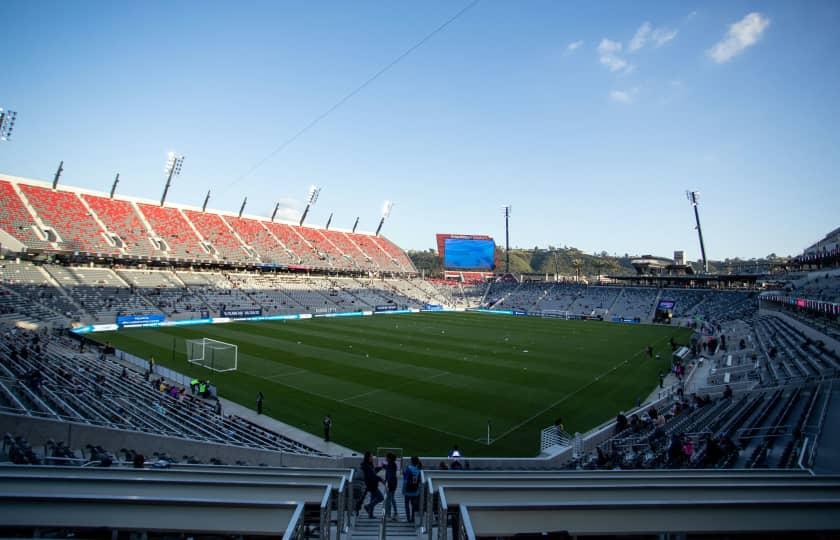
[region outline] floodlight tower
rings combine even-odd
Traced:
[[[112,185],[112,187],[110,193],[110,199],[114,198],[116,188],[119,182],[119,173],[116,173],[116,176]]]
[[[509,273],[510,269],[509,234],[509,219],[511,214],[512,206],[510,205],[503,206],[505,221],[505,273]]]
[[[389,217],[393,207],[393,202],[386,200],[383,205],[381,218],[378,226],[374,235],[378,237],[382,227],[387,217]]]
[[[326,223],[325,230],[329,230],[333,216],[333,213],[331,212],[329,217]]]
[[[212,191],[208,190],[203,203],[202,208],[202,213],[204,213],[208,204],[210,199],[211,192]]]
[[[271,222],[274,222],[274,220],[279,209],[281,203],[277,202],[271,216]]]
[[[17,112],[0,108],[0,141],[8,141],[11,137],[14,127],[17,115]]]
[[[698,234],[703,264],[703,269],[704,273],[708,273],[708,261],[707,261],[699,215],[698,209],[699,201],[699,192],[696,191],[686,190],[686,195],[688,200],[693,207],[696,223],[696,227]]]
[[[359,222],[360,217],[357,217],[352,228],[352,233],[355,233]]]
[[[243,201],[239,212],[238,217],[241,218],[244,212],[247,202],[247,196],[246,196]]]
[[[52,190],[56,190],[62,173],[63,173],[64,169],[63,168],[63,160],[62,160],[59,165],[54,176],[54,179],[52,185]]]
[[[167,155],[167,160],[164,173],[167,175],[167,179],[160,203],[161,208],[164,205],[167,194],[170,187],[172,178],[180,174],[182,166],[185,157],[174,152],[169,152]]]
[[[300,220],[299,225],[302,226],[308,214],[310,207],[316,203],[320,193],[321,188],[314,185],[311,185],[308,192],[307,204],[303,213]]]

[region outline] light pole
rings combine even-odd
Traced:
[[[689,202],[693,206],[700,246],[704,273],[708,273],[708,263],[706,255],[698,209],[699,201],[699,192],[695,191],[687,190],[686,195]]]
[[[375,236],[379,236],[382,227],[387,217],[389,217],[393,207],[393,202],[385,200],[383,205],[381,217],[380,221],[375,233]]]
[[[174,152],[169,152],[167,156],[167,160],[164,173],[168,176],[162,196],[160,204],[161,208],[164,205],[167,194],[170,187],[172,178],[180,174],[182,166],[185,157]]]
[[[8,141],[13,131],[17,115],[17,112],[0,108],[0,141]]]
[[[300,220],[299,225],[302,226],[308,214],[310,207],[316,203],[320,193],[321,188],[314,185],[311,185],[308,192],[307,204],[303,213]]]
[[[119,173],[116,173],[116,174],[110,193],[110,199],[114,198],[116,188],[119,182]]]
[[[509,266],[510,262],[509,255],[509,219],[511,214],[512,206],[510,205],[503,206],[505,221],[505,273],[510,273]]]

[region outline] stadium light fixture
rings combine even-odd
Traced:
[[[184,159],[184,156],[178,154],[170,151],[167,155],[167,160],[165,166],[164,172],[167,177],[167,181],[165,187],[161,202],[161,206],[163,206],[169,188],[173,177],[180,175]]]
[[[244,210],[246,206],[248,198],[246,196],[243,201],[239,212],[238,217],[241,218],[244,212]]]
[[[308,214],[310,207],[316,203],[320,194],[322,188],[314,185],[311,185],[308,191],[307,200],[307,204],[303,213],[300,220],[299,225],[302,226]]]
[[[17,111],[7,110],[0,108],[0,141],[8,141],[11,137],[14,127],[16,121]]]
[[[119,182],[119,178],[120,174],[118,173],[117,172],[110,192],[110,199],[114,198],[116,188]]]
[[[356,218],[351,232],[354,233],[356,232],[356,229],[358,225],[360,217],[359,219],[358,215]]]
[[[698,208],[699,204],[699,191],[686,190],[686,196],[691,205],[693,206],[700,246],[704,273],[708,273],[708,265],[700,221]]]
[[[380,222],[376,230],[375,235],[378,236],[382,228],[387,217],[389,217],[393,207],[393,202],[386,200],[383,204]]]
[[[56,190],[62,173],[63,173],[64,169],[63,168],[63,160],[62,160],[59,165],[54,176],[54,179],[52,185],[52,190]]]
[[[167,155],[167,159],[164,172],[167,176],[167,179],[160,203],[161,208],[164,205],[167,194],[170,187],[172,178],[180,174],[184,159],[184,156],[170,151]]]
[[[511,214],[512,206],[509,204],[502,207],[504,212],[505,222],[505,273],[510,273],[510,258],[509,235],[509,219]]]

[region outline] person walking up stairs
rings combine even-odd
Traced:
[[[410,489],[407,493],[416,493],[419,488],[419,459],[415,457],[412,462],[416,461],[417,465],[409,465],[406,470],[412,469],[417,472],[416,479],[406,484],[407,474],[397,474],[398,484],[393,493],[393,498],[396,508],[396,515],[391,514],[391,519],[386,522],[386,538],[413,539],[417,538],[420,524],[419,516],[416,516],[414,523],[407,521],[406,509],[411,507],[411,500],[406,507],[406,488]],[[350,531],[349,540],[378,540],[380,525],[385,516],[385,507],[375,509],[373,518],[369,517],[367,512],[361,511],[357,514],[354,524]],[[413,508],[417,508],[416,502]],[[411,491],[413,485],[414,491]]]

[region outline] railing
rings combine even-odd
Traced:
[[[549,448],[557,446],[562,447],[567,447],[571,445],[572,440],[572,436],[563,430],[558,426],[551,426],[541,430],[541,437],[540,450],[544,451]]]
[[[826,399],[817,424],[813,442],[811,448],[807,463],[809,467],[812,466],[815,461],[818,445],[819,437],[824,426],[825,420],[833,392],[834,381],[831,380],[828,387]]]
[[[378,535],[378,540],[386,540],[387,534],[387,520],[385,517],[381,517],[379,522]]]

